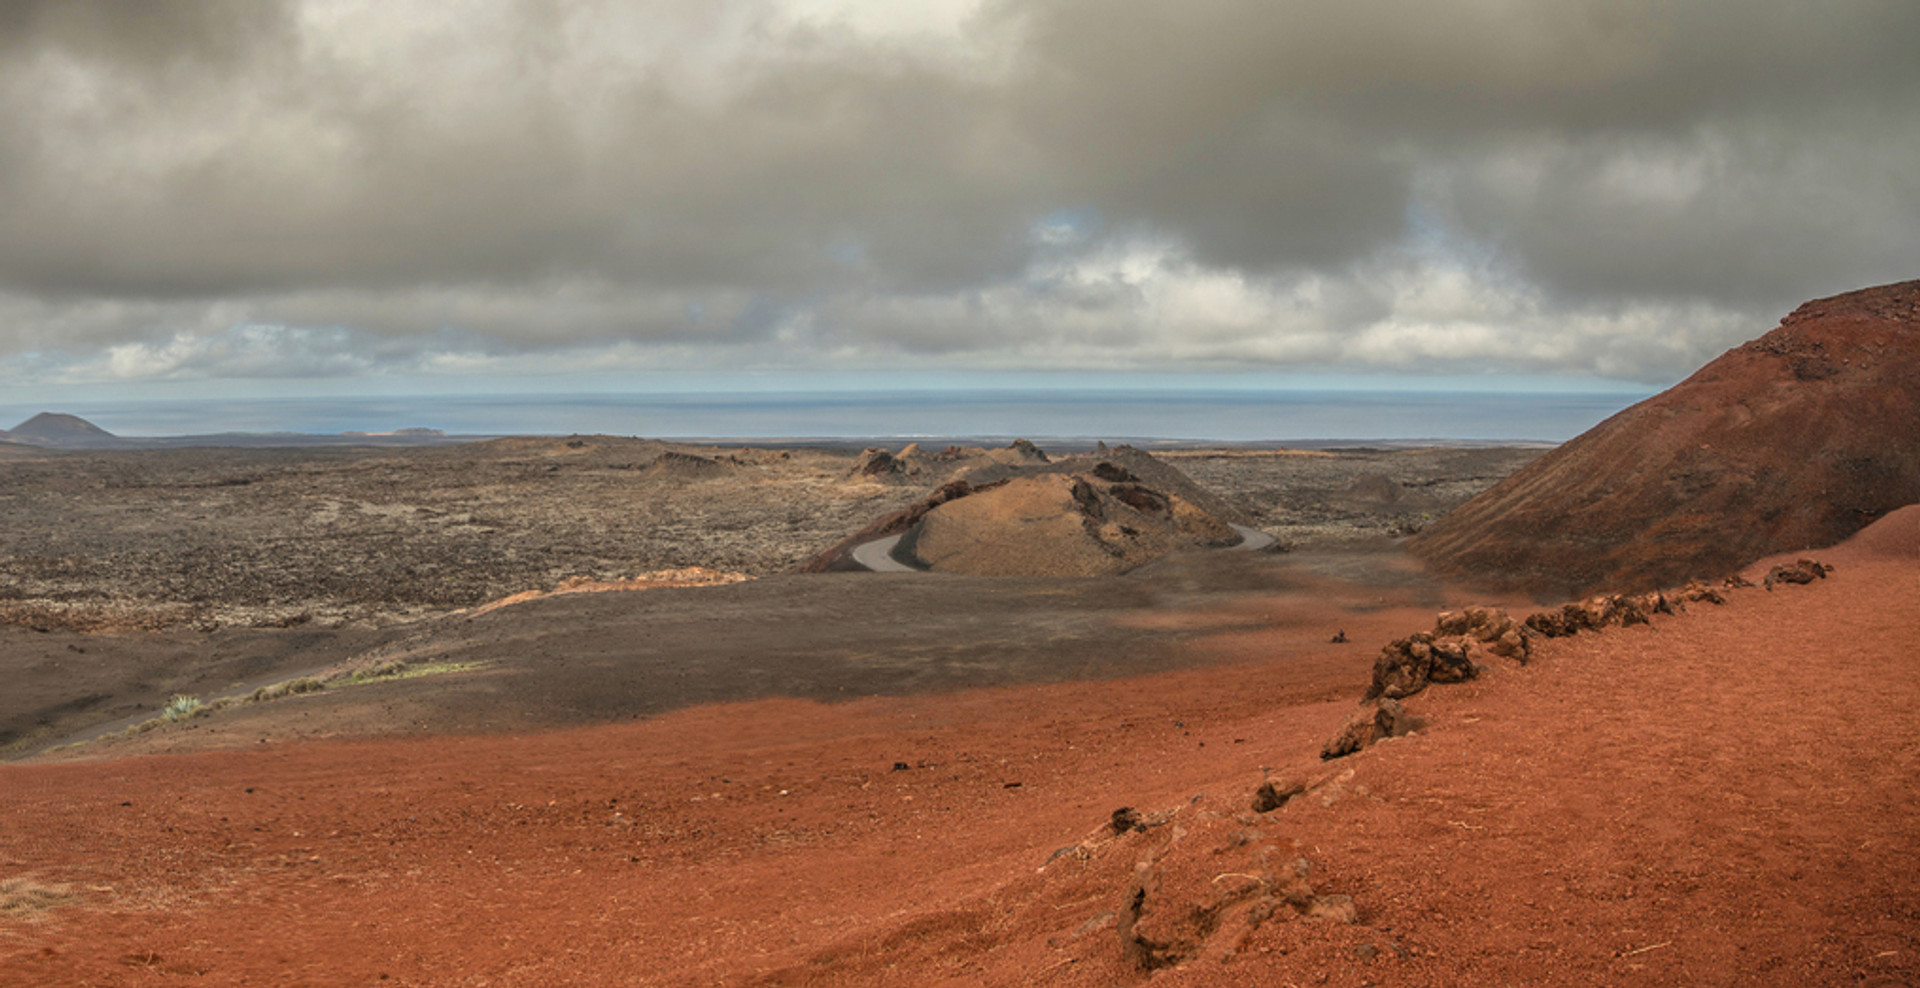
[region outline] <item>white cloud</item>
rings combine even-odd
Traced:
[[[217,333],[176,333],[163,339],[120,344],[107,347],[102,361],[74,366],[70,373],[78,380],[102,377],[121,380],[239,378],[337,377],[368,373],[377,367],[371,348],[365,348],[363,336],[342,328],[293,327],[278,325],[241,324]]]
[[[232,0],[146,5],[22,1],[0,52],[0,377],[111,381],[479,374],[522,368],[784,367],[1511,370],[1671,380],[1807,297],[1909,276],[1920,247],[1920,61],[1910,56],[1920,8],[1842,0],[1817,10],[1782,0],[1709,0],[1674,8],[1624,7],[1601,0],[1509,0],[1453,8],[1393,1],[1169,4],[1139,0],[662,0],[619,2]]]
[[[203,303],[181,302],[114,306],[100,318],[186,327],[99,349],[41,350],[9,360],[10,378],[75,382],[409,376],[616,374],[623,372],[900,369],[1156,371],[1246,369],[1587,375],[1657,383],[1668,381],[1766,327],[1747,314],[1697,303],[1571,308],[1549,304],[1538,290],[1495,267],[1465,266],[1416,245],[1397,246],[1336,273],[1306,270],[1260,275],[1202,264],[1186,249],[1163,238],[1111,238],[1086,254],[1045,257],[1007,279],[962,294],[845,292],[803,302],[767,304],[743,295],[665,295],[608,282],[565,281],[526,292],[480,287],[442,287],[370,298],[295,295]],[[337,325],[304,325],[290,316],[344,310],[373,325],[430,312],[441,323],[431,330],[378,333]],[[516,329],[522,321],[546,327],[537,338]]]

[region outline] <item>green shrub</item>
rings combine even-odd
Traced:
[[[168,721],[179,721],[195,716],[202,708],[202,701],[197,697],[177,693],[162,710],[162,716]]]

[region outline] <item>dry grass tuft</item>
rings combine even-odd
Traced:
[[[26,878],[0,879],[0,919],[32,922],[44,919],[53,908],[71,902],[75,897],[66,886],[45,884]]]
[[[692,587],[716,586],[748,581],[753,578],[745,573],[722,571],[697,566],[678,569],[652,571],[636,577],[602,581],[589,577],[574,577],[564,580],[552,591],[525,591],[484,604],[468,612],[471,617],[536,599],[567,594]]]

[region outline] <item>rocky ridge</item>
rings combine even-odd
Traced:
[[[1438,614],[1433,630],[1418,632],[1383,645],[1361,707],[1322,748],[1321,759],[1330,760],[1355,753],[1381,739],[1403,735],[1421,726],[1398,702],[1426,690],[1427,685],[1457,683],[1478,678],[1491,656],[1526,664],[1536,638],[1560,638],[1611,628],[1650,624],[1653,616],[1683,613],[1689,603],[1726,604],[1725,592],[1757,585],[1736,573],[1722,579],[1717,586],[1696,579],[1679,588],[1631,594],[1600,595],[1538,611],[1519,622],[1502,609],[1477,605]],[[1806,584],[1825,577],[1834,567],[1805,558],[1773,566],[1765,576],[1764,587],[1769,592],[1777,585]]]
[[[1261,925],[1286,919],[1351,924],[1363,920],[1363,903],[1315,884],[1315,865],[1303,854],[1305,846],[1276,827],[1277,811],[1312,793],[1328,805],[1347,794],[1353,771],[1293,769],[1274,775],[1270,769],[1244,809],[1206,795],[1195,796],[1190,804],[1146,815],[1126,806],[1114,812],[1108,840],[1164,828],[1164,835],[1142,847],[1113,925],[1129,958],[1145,972],[1206,960],[1228,964]],[[1689,603],[1725,604],[1725,592],[1755,588],[1756,584],[1736,574],[1713,586],[1697,580],[1673,591],[1603,595],[1536,612],[1520,622],[1498,607],[1473,606],[1437,614],[1434,627],[1383,645],[1363,705],[1326,744],[1319,757],[1325,762],[1347,757],[1385,739],[1404,737],[1429,725],[1400,702],[1433,684],[1456,683],[1479,677],[1483,663],[1496,656],[1524,665],[1537,638],[1558,638],[1651,622],[1651,615],[1682,614]],[[1771,567],[1764,588],[1823,580],[1833,567],[1808,558]],[[1105,841],[1085,841],[1055,853],[1085,856]],[[1405,951],[1390,941],[1387,950]]]

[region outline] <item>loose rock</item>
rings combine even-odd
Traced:
[[[1355,913],[1349,897],[1318,895],[1308,879],[1313,867],[1299,855],[1299,844],[1278,842],[1237,823],[1231,814],[1203,804],[1187,811],[1194,814],[1186,830],[1175,828],[1165,842],[1139,861],[1114,925],[1127,952],[1142,969],[1155,970],[1199,959],[1226,960],[1238,952],[1251,932],[1277,916],[1293,915],[1350,922]]]
[[[1771,591],[1776,584],[1808,584],[1817,579],[1824,579],[1831,568],[1817,561],[1803,558],[1791,564],[1782,564],[1774,566],[1767,574],[1764,580],[1765,589]]]
[[[1394,698],[1380,698],[1375,705],[1356,712],[1326,744],[1321,754],[1322,760],[1329,760],[1351,754],[1364,749],[1382,738],[1402,736],[1414,728],[1414,721]]]
[[[1300,780],[1287,780],[1281,781],[1267,780],[1256,790],[1251,807],[1256,813],[1267,813],[1282,807],[1292,798],[1305,792],[1307,787]]]
[[[1354,924],[1357,920],[1357,909],[1351,897],[1346,895],[1316,896],[1303,913],[1303,918],[1309,921],[1329,922],[1343,924]]]

